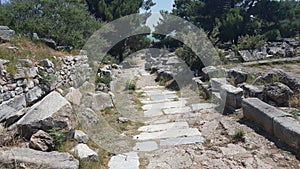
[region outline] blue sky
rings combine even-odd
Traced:
[[[151,8],[151,12],[153,12],[152,16],[149,17],[146,23],[146,25],[147,25],[152,29],[150,30],[154,30],[153,25],[154,25],[160,20],[158,19],[162,16],[158,13],[162,10],[167,11],[171,11],[173,7],[174,1],[175,0],[154,0],[152,1],[156,3],[156,5]],[[141,12],[143,12],[142,10]]]
[[[171,11],[172,7],[173,9],[174,0],[154,0],[152,1],[156,3],[156,5],[152,7],[151,11],[154,12],[159,12],[160,10],[164,10]]]

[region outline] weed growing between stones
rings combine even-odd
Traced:
[[[244,130],[240,129],[239,129],[235,131],[235,133],[232,138],[232,142],[235,143],[240,141],[244,142],[245,140],[244,135],[245,137],[245,133]]]
[[[57,128],[53,128],[49,130],[49,133],[54,140],[55,149],[58,150],[62,147],[63,143],[66,139],[65,130],[63,129]]]

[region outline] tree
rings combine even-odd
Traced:
[[[85,3],[75,0],[58,0],[54,1],[50,0],[11,0],[10,3],[6,4],[6,10],[0,12],[1,21],[6,20],[5,24],[9,26],[13,29],[20,33],[38,33],[39,37],[51,38],[58,42],[61,45],[71,45],[77,48],[82,47],[89,36],[96,30],[101,27],[101,23],[89,15],[85,6]],[[5,19],[3,16],[4,14],[7,18]]]

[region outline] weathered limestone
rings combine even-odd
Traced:
[[[71,151],[75,153],[79,156],[80,159],[85,160],[89,160],[98,161],[98,154],[94,151],[89,148],[86,144],[81,143],[77,145],[71,150]]]
[[[32,106],[28,111],[25,116],[22,117],[16,124],[21,135],[27,138],[31,137],[31,135],[41,129],[42,130],[47,131],[53,128],[59,128],[64,129],[66,133],[70,136],[74,135],[74,131],[76,124],[76,120],[75,115],[72,111],[72,108],[69,102],[57,92],[53,91],[43,99],[39,102]]]
[[[152,151],[158,149],[158,146],[156,142],[152,141],[147,141],[145,142],[140,142],[136,143],[135,147],[132,149],[135,151],[140,151],[145,152]]]
[[[278,138],[282,141],[286,143],[290,146],[300,151],[300,122],[295,119],[291,117],[275,117],[273,121],[273,124],[274,136]]]
[[[44,152],[26,148],[14,148],[10,150],[0,150],[0,160],[1,166],[5,167],[6,168],[21,168],[25,164],[27,167],[32,168],[43,168],[64,169],[78,169],[79,167],[79,161],[74,158],[73,156],[68,153],[61,153],[53,151],[54,152]]]
[[[136,136],[134,136],[134,139],[141,140],[146,140],[163,139],[170,138],[183,137],[194,136],[201,135],[201,134],[198,129],[194,128],[185,128],[183,129],[172,129],[164,131],[161,131],[149,133],[142,133]]]
[[[89,139],[88,135],[83,132],[84,131],[79,130],[75,130],[74,137],[75,141],[76,139],[78,143],[87,143]]]
[[[138,153],[136,152],[131,152],[127,153],[121,154],[112,157],[108,164],[109,169],[139,169],[140,162],[139,161]]]
[[[82,96],[81,91],[80,93],[79,89],[76,89],[72,87],[69,89],[69,91],[65,97],[67,100],[75,105],[80,105]]]
[[[197,144],[202,143],[204,142],[204,138],[203,137],[199,135],[199,136],[182,137],[172,138],[171,138],[164,140],[160,141],[160,146],[173,146],[180,145],[193,144]]]
[[[41,130],[39,130],[39,131],[31,136],[29,144],[29,147],[36,150],[45,151],[49,151],[53,150],[54,146],[54,139],[47,133]]]
[[[290,116],[289,114],[277,109],[277,108],[274,107],[256,98],[248,98],[243,100],[243,113],[246,118],[257,123],[262,126],[264,130],[273,135],[274,133],[274,129],[273,124],[274,118],[281,117],[286,117]]]
[[[257,86],[246,84],[245,84],[241,86],[243,88],[244,92],[244,97],[246,98],[251,97],[255,97],[261,99],[259,100],[263,100],[263,86]]]
[[[237,88],[231,85],[223,85],[221,86],[220,95],[224,103],[225,100],[225,107],[232,108],[236,109],[241,108],[242,104],[242,102],[243,90],[241,88]]]
[[[273,82],[275,83],[268,84],[268,85],[264,87],[263,94],[264,101],[269,102],[271,102],[270,101],[274,103],[278,106],[289,106],[289,100],[293,93],[293,92],[287,85],[277,82]]]
[[[211,90],[214,92],[216,92],[220,91],[221,86],[225,84],[230,84],[228,83],[226,78],[212,78],[210,81]]]
[[[248,75],[248,74],[239,70],[233,69],[232,69],[228,71],[228,76],[232,81],[233,79],[233,83],[236,85],[241,83],[246,82]]]

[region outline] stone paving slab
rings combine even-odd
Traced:
[[[144,111],[144,116],[146,117],[150,117],[159,116],[163,115],[163,113],[161,109],[159,108],[155,109],[153,109]]]
[[[202,143],[204,142],[204,138],[201,136],[193,136],[189,137],[186,137],[172,138],[160,141],[160,146],[173,146],[180,145],[193,144]]]
[[[109,169],[139,169],[139,164],[140,166],[138,154],[137,152],[130,152],[128,153],[120,154],[116,156],[113,156],[110,160],[108,164]]]
[[[163,131],[150,133],[142,133],[133,137],[134,139],[141,140],[148,140],[163,139],[172,138],[181,137],[198,136],[196,135],[200,136],[201,134],[198,129],[194,128],[188,128],[184,129],[176,129]]]
[[[206,109],[211,109],[217,107],[217,105],[212,103],[197,103],[199,104],[194,104],[190,105],[192,109],[192,111],[198,111]]]
[[[173,114],[181,114],[190,112],[193,110],[191,108],[186,106],[187,107],[173,108],[163,109],[164,114],[168,114],[166,115]]]
[[[143,110],[158,109],[175,108],[176,107],[184,107],[187,102],[187,101],[183,99],[179,101],[175,101],[163,103],[149,104],[142,106],[142,108]]]
[[[187,122],[175,122],[171,123],[159,124],[153,125],[143,126],[138,129],[138,131],[147,132],[154,132],[167,130],[176,129],[182,129],[189,128],[189,126]]]
[[[140,88],[143,90],[156,89],[165,89],[165,87],[163,86],[156,85],[158,86],[147,86]]]
[[[154,141],[147,141],[145,142],[140,142],[136,143],[135,147],[132,149],[135,151],[139,151],[146,152],[153,151],[157,149],[158,149],[158,144]]]
[[[164,100],[169,99],[174,99],[179,97],[175,94],[161,94],[163,93],[156,95],[151,95],[150,98],[151,100],[156,101]]]

